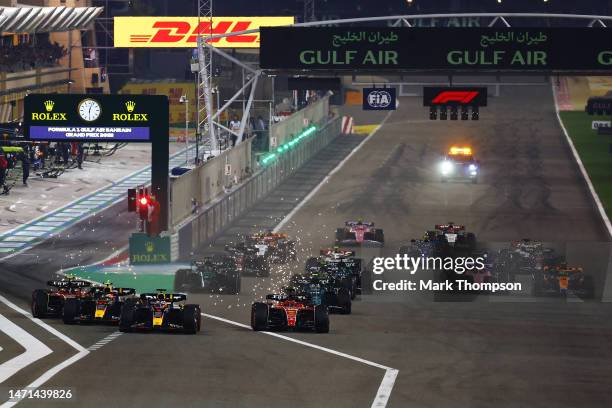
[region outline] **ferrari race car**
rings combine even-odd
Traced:
[[[323,305],[331,311],[336,311],[342,314],[350,314],[352,309],[352,300],[351,291],[353,283],[350,275],[343,278],[333,276],[323,268],[312,268],[304,274],[295,274],[290,278],[288,288],[299,293],[308,295],[312,300],[315,305]]]
[[[568,267],[566,263],[550,267],[546,265],[541,272],[536,272],[533,276],[534,280],[533,289],[534,296],[550,295],[553,296],[564,296],[571,294],[581,297],[590,298],[594,298],[594,284],[593,277],[585,274],[582,267]]]
[[[119,330],[123,332],[160,330],[174,332],[182,332],[188,334],[194,334],[200,330],[201,326],[201,315],[200,306],[196,304],[185,304],[187,297],[185,294],[177,293],[166,293],[165,289],[158,289],[156,293],[145,293],[140,295],[140,299],[136,302],[132,304],[125,304],[122,311],[119,323]]]
[[[271,294],[266,296],[266,302],[257,302],[253,303],[251,313],[251,325],[254,331],[277,330],[303,330],[314,331],[318,333],[329,333],[329,316],[327,308],[323,305],[318,305],[314,304],[309,296],[292,292],[284,294]]]
[[[89,322],[118,323],[120,318],[123,305],[127,303],[132,303],[136,301],[135,295],[136,291],[132,288],[114,288],[111,282],[107,282],[102,286],[96,286],[91,288],[87,295],[79,297],[68,297],[65,301],[62,313],[62,319],[65,324],[74,324],[80,322]]]
[[[479,162],[473,158],[471,147],[460,147],[454,146],[449,149],[447,154],[439,166],[440,177],[442,182],[445,182],[452,179],[457,179],[470,180],[474,183],[477,183],[479,172]]]
[[[192,261],[190,269],[180,269],[176,271],[174,281],[174,291],[221,293],[230,294],[236,294],[240,293],[241,287],[241,275],[243,258],[232,255],[227,255],[219,254],[206,257],[200,261]]]
[[[74,298],[89,297],[91,282],[80,280],[68,275],[65,279],[48,281],[47,285],[53,289],[37,289],[33,291],[32,296],[31,310],[33,316],[39,318],[52,316],[57,317],[61,316],[66,300],[70,298]]]
[[[384,234],[382,229],[376,229],[373,222],[364,222],[360,220],[358,221],[345,221],[345,227],[337,229],[336,234],[336,244],[341,245],[349,245],[372,244],[382,246],[384,245]]]

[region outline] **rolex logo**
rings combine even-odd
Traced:
[[[135,104],[136,105],[134,101],[127,101],[125,104],[126,108],[129,113],[133,112],[135,108]]]
[[[147,253],[150,253],[154,251],[154,244],[151,242],[146,242],[145,245],[145,249]]]
[[[48,100],[44,102],[44,105],[47,112],[51,112],[52,111],[54,106],[54,102],[50,100]]]

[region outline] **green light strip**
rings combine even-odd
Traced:
[[[317,127],[313,125],[308,128],[296,137],[290,141],[276,148],[275,152],[272,152],[262,158],[261,163],[262,165],[266,165],[270,163],[280,156],[280,155],[285,153],[297,145],[306,138],[316,132]]]

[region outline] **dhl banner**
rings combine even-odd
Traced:
[[[198,34],[211,35],[226,34],[254,29],[264,26],[280,26],[294,24],[294,17],[213,17],[212,22],[207,19],[199,22],[197,17],[114,17],[114,47],[135,47],[148,48],[152,47],[169,48],[185,48],[196,47]],[[213,39],[209,41],[216,47],[231,48],[259,48],[260,38],[259,33],[253,33]]]

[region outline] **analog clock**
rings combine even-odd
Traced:
[[[100,117],[101,113],[101,108],[100,104],[96,100],[90,99],[84,99],[79,103],[78,108],[78,112],[81,118],[86,121],[94,121]]]

